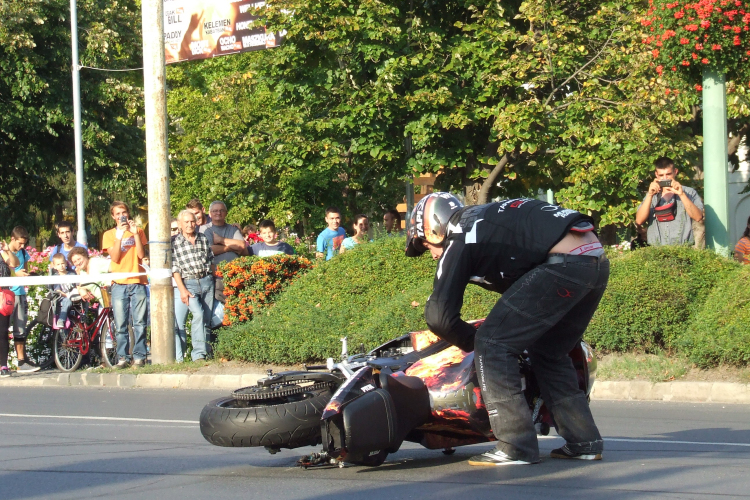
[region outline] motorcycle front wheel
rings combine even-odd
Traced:
[[[294,448],[319,444],[321,440],[320,421],[324,408],[332,396],[332,387],[327,384],[316,384],[309,387],[303,387],[286,385],[278,388],[247,388],[244,393],[239,390],[230,397],[216,399],[204,407],[200,416],[200,428],[205,439],[216,446],[245,447]],[[254,399],[248,399],[243,394],[251,394]]]

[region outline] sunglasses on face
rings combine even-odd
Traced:
[[[179,228],[177,227],[171,227],[171,231],[174,232],[179,231]]]

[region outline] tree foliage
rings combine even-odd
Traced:
[[[173,134],[176,198],[181,202],[197,192],[229,197],[245,217],[261,207],[276,215],[290,214],[295,219],[320,213],[324,205],[334,202],[357,210],[398,203],[402,195],[401,182],[417,172],[441,172],[437,188],[465,191],[468,202],[481,203],[493,197],[535,193],[539,189],[554,189],[561,204],[599,216],[604,224],[630,221],[655,156],[673,155],[682,166],[696,166],[699,141],[689,123],[694,117],[695,95],[665,93],[665,84],[657,80],[637,28],[646,5],[636,0],[598,1],[430,2],[364,0],[360,2],[276,0],[268,5],[265,18],[270,30],[288,30],[281,48],[237,57],[233,61],[169,68],[173,90],[169,104],[180,133]]]
[[[61,215],[63,204],[74,207],[75,193],[70,21],[69,1],[61,0],[0,0],[0,205],[3,216],[0,220],[0,231],[5,232],[18,223],[32,228],[49,223],[52,214]],[[106,218],[109,203],[115,195],[137,202],[143,201],[145,189],[143,133],[136,125],[136,117],[143,114],[139,72],[103,72],[84,69],[81,76],[82,114],[87,216],[95,231]],[[83,0],[78,2],[80,65],[104,68],[133,68],[141,65],[139,1],[134,0]]]

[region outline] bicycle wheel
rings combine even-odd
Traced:
[[[82,337],[85,333],[81,329],[80,325],[76,324],[68,331],[62,329],[56,330],[54,344],[54,358],[56,366],[61,370],[65,372],[71,372],[77,369],[83,361],[83,354],[81,353]]]
[[[27,338],[26,343],[26,356],[29,361],[42,369],[49,368],[54,362],[54,349],[53,345],[54,339],[54,331],[49,327],[33,319],[27,326],[26,331]]]
[[[117,347],[116,334],[114,324],[114,319],[112,311],[110,310],[102,325],[99,335],[99,351],[102,364],[106,367],[111,368],[115,366],[119,360],[117,353]]]

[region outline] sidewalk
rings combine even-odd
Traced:
[[[266,376],[265,371],[258,370],[239,374],[207,374],[153,373],[146,374],[128,373],[96,373],[80,371],[69,374],[51,371],[28,374],[16,374],[10,378],[0,379],[0,387],[34,387],[45,386],[75,387],[79,386],[163,389],[224,389],[231,390],[256,384],[257,380]],[[678,402],[750,404],[750,388],[747,384],[728,382],[671,382],[655,383],[644,381],[606,381],[598,380],[594,385],[591,400],[667,401]]]
[[[78,371],[71,373],[62,373],[56,370],[50,371],[46,370],[41,372],[25,374],[15,374],[8,378],[0,379],[0,387],[49,387],[53,386],[66,387],[75,387],[79,386],[98,387],[185,389],[226,389],[231,390],[256,384],[258,379],[268,376],[265,371],[250,372],[242,374],[204,374],[154,373],[141,374],[135,373],[96,373],[85,371]]]

